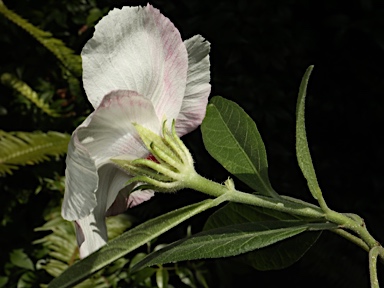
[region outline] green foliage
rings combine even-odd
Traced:
[[[68,134],[56,132],[49,132],[45,133],[37,131],[35,132],[7,132],[0,130],[0,175],[8,174],[12,174],[12,170],[18,169],[18,166],[31,165],[44,161],[49,160],[49,156],[53,156],[57,157],[66,153],[70,137]]]
[[[305,126],[305,101],[308,82],[311,73],[313,69],[313,66],[310,66],[306,71],[300,84],[296,115],[297,119],[296,124],[296,149],[297,159],[302,172],[307,181],[309,189],[315,199],[319,200],[323,197],[318,183],[315,171],[313,165],[308,145]]]
[[[178,241],[162,249],[151,254],[136,265],[133,270],[149,266],[188,260],[225,257],[238,255],[271,245],[304,232],[310,229],[323,229],[316,224],[311,224],[300,221],[291,220],[293,221],[273,221],[253,222],[230,225],[220,228],[208,230]]]
[[[13,75],[8,73],[3,73],[0,77],[0,79],[1,83],[13,89],[30,101],[33,103],[44,112],[50,116],[53,117],[59,117],[60,115],[58,112],[49,107],[49,104],[44,101],[44,99],[40,98],[38,94],[27,84]]]
[[[73,223],[67,221],[62,218],[58,209],[56,209],[47,215],[49,219],[42,227],[34,229],[37,231],[50,231],[51,233],[38,240],[34,241],[34,244],[41,244],[48,252],[49,258],[39,260],[37,264],[37,269],[42,269],[52,276],[57,277],[71,265],[79,260],[79,256],[75,232]],[[91,287],[106,288],[117,284],[121,277],[126,276],[122,271],[128,260],[121,258],[105,269],[98,272],[95,276],[85,280],[75,287]],[[107,218],[108,235],[111,240],[119,235],[132,224],[127,215],[121,214],[121,215]]]
[[[261,271],[270,270],[283,269],[293,264],[299,260],[317,240],[321,232],[317,231],[312,231],[298,235],[262,249],[255,250],[235,258],[235,260],[251,266]],[[217,211],[209,217],[203,229],[207,230],[230,225],[242,223],[270,221],[299,219],[297,217],[284,213],[264,208],[240,204],[234,203],[230,203]]]
[[[29,270],[34,270],[34,265],[33,263],[28,256],[28,255],[23,252],[22,249],[15,249],[17,250],[13,250],[10,254],[10,262],[14,265],[18,267],[23,268]]]
[[[23,29],[27,32],[54,55],[61,63],[64,67],[73,73],[74,76],[79,77],[81,76],[81,60],[80,56],[74,54],[74,52],[70,49],[60,40],[53,37],[51,33],[42,30],[36,27],[21,17],[17,14],[7,8],[1,0],[0,2],[0,13],[8,19]]]
[[[184,207],[162,215],[156,218],[150,220],[134,228],[115,238],[99,250],[71,266],[58,277],[53,280],[49,285],[50,288],[65,287],[70,287],[88,277],[97,271],[116,260],[131,252],[184,221],[197,214],[221,203],[214,200],[206,200],[201,202]]]
[[[214,97],[208,106],[206,116],[201,127],[204,144],[208,152],[227,170],[260,194],[269,196],[277,195],[270,183],[268,176],[268,166],[267,157],[264,144],[254,121],[246,114],[242,108],[235,103],[220,97]]]

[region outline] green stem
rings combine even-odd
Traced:
[[[379,246],[374,246],[369,252],[369,270],[370,276],[371,288],[379,288],[379,284],[377,274],[377,258],[380,253],[380,250],[383,250],[383,247]]]
[[[335,233],[355,244],[360,247],[367,252],[369,252],[370,249],[368,245],[360,238],[353,235],[347,231],[346,231],[342,229],[332,229],[330,231]]]
[[[328,221],[339,224],[340,225],[344,228],[345,228],[354,232],[367,244],[370,249],[376,246],[380,246],[380,243],[377,242],[368,231],[365,226],[364,223],[360,223],[349,217],[343,214],[334,211],[330,209],[327,209],[329,210],[325,212],[325,216]]]
[[[190,173],[188,179],[184,180],[184,186],[206,194],[216,197],[226,194],[228,201],[256,206],[275,210],[288,213],[294,215],[298,215],[313,218],[324,219],[325,215],[320,208],[313,208],[301,203],[291,201],[281,198],[278,199],[269,197],[246,193],[236,190],[229,190],[227,186],[217,183],[203,177],[196,173]]]

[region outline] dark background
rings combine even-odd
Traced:
[[[377,240],[383,241],[384,191],[382,136],[384,117],[384,49],[384,5],[382,1],[357,0],[343,1],[266,0],[214,1],[174,0],[176,1],[149,1],[172,21],[185,39],[197,34],[203,35],[211,44],[211,72],[212,96],[219,95],[237,102],[256,122],[267,149],[271,182],[277,192],[313,202],[295,158],[295,108],[300,79],[309,65],[315,65],[309,84],[306,111],[307,134],[318,179],[328,205],[336,211],[357,213],[364,218],[369,229]],[[228,261],[206,261],[207,267],[211,269],[211,287],[279,287],[283,286],[294,287],[369,287],[367,253],[336,235],[325,233],[305,257],[291,267],[282,271],[259,272]],[[36,237],[33,228],[43,224],[42,211],[52,200],[50,192],[35,194],[34,190],[39,183],[36,176],[53,177],[52,164],[22,168],[11,176],[0,178],[1,251],[0,260],[6,263],[8,250],[19,247],[27,247]],[[7,6],[41,28],[51,32],[78,53],[92,34],[92,27],[79,34],[91,7],[109,8],[127,5],[145,5],[146,1],[19,1],[4,1]],[[54,84],[52,90],[58,98],[58,88],[65,88],[58,75],[55,60],[27,34],[0,15],[0,72],[20,73],[25,81],[37,85],[39,76]],[[71,133],[78,123],[78,118],[88,114],[90,107],[83,94],[66,93],[65,98],[74,114],[54,122],[15,104],[13,97],[0,97],[0,107],[7,112],[0,115],[0,129],[7,131],[54,130]],[[224,181],[229,175],[204,151],[199,130],[183,138],[193,152],[198,172],[217,181]],[[147,219],[173,206],[202,198],[191,191],[174,195],[159,195],[149,202],[131,212]],[[57,172],[63,175],[64,165],[63,161],[54,164]],[[191,221],[196,225],[202,225],[207,213]],[[0,86],[0,95],[10,95],[9,88]]]

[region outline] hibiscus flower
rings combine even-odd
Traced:
[[[148,157],[149,153],[134,127],[133,123],[139,124],[160,135],[163,121],[176,119],[176,130],[179,137],[197,128],[204,118],[210,89],[209,54],[210,44],[201,36],[197,35],[183,42],[179,32],[172,22],[150,5],[144,7],[125,7],[113,10],[96,25],[94,35],[86,44],[81,53],[83,64],[83,83],[86,94],[94,110],[73,133],[69,146],[66,162],[66,175],[65,192],[62,208],[62,215],[66,220],[75,221],[77,239],[82,259],[108,242],[105,217],[123,212],[128,208],[139,204],[151,198],[155,192],[148,190],[131,192],[132,184],[125,188],[125,183],[132,177],[111,162],[111,158],[117,157],[129,160]]]

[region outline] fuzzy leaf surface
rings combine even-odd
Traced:
[[[216,159],[224,168],[259,193],[267,196],[271,196],[276,194],[271,185],[268,176],[268,168],[267,157],[265,147],[259,132],[255,123],[240,106],[233,102],[225,99],[219,96],[215,96],[210,102],[207,108],[206,116],[201,127],[205,147],[212,157]]]

